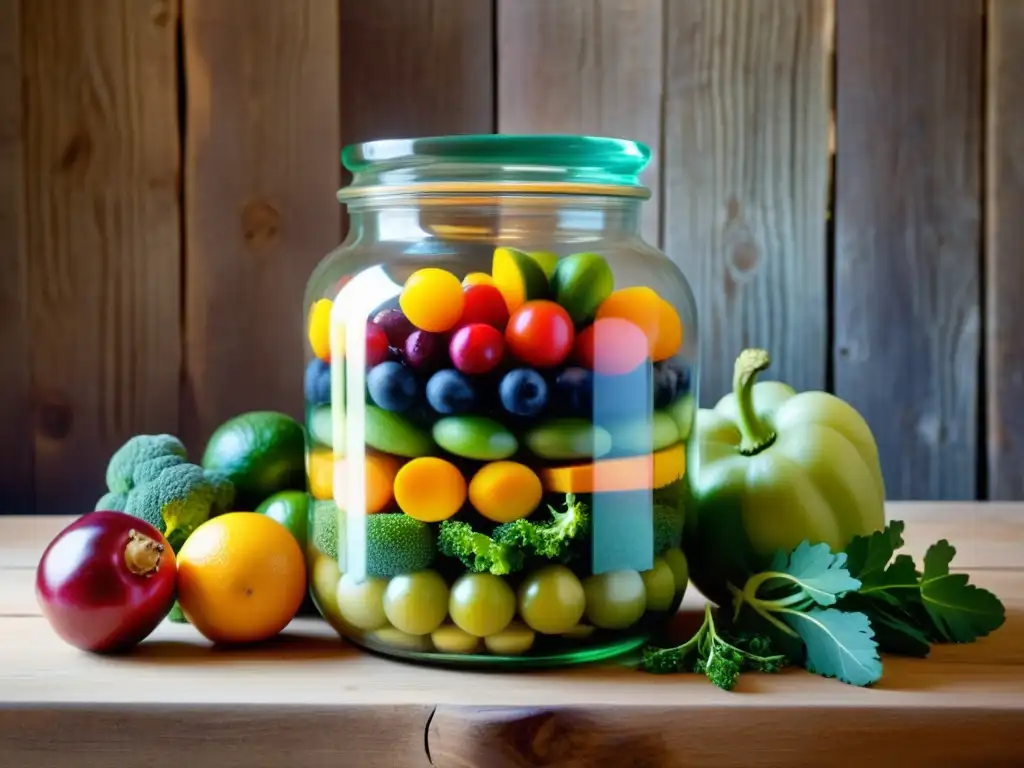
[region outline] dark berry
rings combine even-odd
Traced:
[[[387,361],[371,369],[367,375],[367,387],[370,397],[376,405],[385,410],[399,412],[407,410],[415,403],[419,388],[419,384],[413,371],[394,361]]]
[[[519,368],[508,372],[502,380],[499,389],[502,405],[509,413],[520,416],[534,416],[540,413],[547,403],[548,391],[547,383],[540,373],[532,369],[526,368]]]
[[[477,401],[476,393],[471,383],[466,376],[453,369],[444,369],[431,376],[426,386],[426,398],[431,407],[438,413],[446,415],[464,414],[472,411]]]
[[[387,336],[390,346],[403,350],[407,337],[416,329],[399,308],[387,308],[378,312],[372,322],[381,327]]]
[[[593,391],[594,377],[592,371],[579,367],[567,367],[557,375],[554,382],[554,401],[557,409],[567,415],[572,415],[589,417],[593,406]]]
[[[330,364],[315,357],[309,364],[306,369],[304,381],[304,388],[307,405],[316,406],[330,403],[331,399],[330,378]]]
[[[653,402],[656,409],[665,408],[675,399],[681,382],[681,374],[679,370],[667,363],[656,363],[653,370]]]
[[[416,330],[407,337],[404,349],[405,358],[409,365],[416,369],[428,371],[438,368],[443,361],[446,350],[446,340],[442,335],[420,330]]]

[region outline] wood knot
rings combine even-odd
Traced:
[[[86,129],[81,129],[70,139],[60,156],[59,163],[59,171],[65,173],[77,172],[81,174],[86,172],[91,162],[94,147],[91,137]]]
[[[38,432],[47,438],[53,440],[63,440],[70,434],[73,424],[73,412],[66,398],[58,394],[53,394],[41,397],[36,410]]]
[[[154,25],[162,28],[168,26],[171,20],[171,12],[167,0],[158,0],[152,4],[150,11],[150,18]]]
[[[277,239],[280,223],[280,215],[276,209],[265,201],[253,201],[246,205],[242,213],[242,234],[246,243],[250,248],[259,249],[267,246]]]

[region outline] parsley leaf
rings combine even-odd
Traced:
[[[776,553],[768,571],[754,576],[747,586],[754,593],[762,586],[769,590],[796,586],[803,596],[819,605],[826,606],[833,605],[841,594],[860,588],[861,582],[851,576],[846,567],[847,554],[843,553],[833,554],[826,543],[812,545],[807,541],[802,541],[789,555],[781,551]]]
[[[848,593],[835,606],[841,610],[859,612],[867,616],[874,630],[876,641],[881,652],[920,658],[927,657],[931,649],[931,638],[919,628],[922,623],[920,619],[909,612],[903,606],[856,593]],[[925,615],[926,625],[931,623]]]
[[[847,567],[851,575],[861,581],[862,589],[877,586],[885,582],[885,570],[894,554],[904,543],[902,536],[905,524],[901,521],[892,521],[886,528],[869,536],[858,536],[853,538],[845,550],[847,557]]]
[[[809,671],[827,677],[834,677],[851,685],[866,686],[878,681],[882,674],[882,666],[870,621],[863,613],[846,612],[833,608],[823,609],[813,607],[810,611],[802,612],[786,609],[782,618],[800,635],[806,648],[806,667]]]
[[[920,595],[924,606],[943,639],[955,643],[966,643],[987,635],[1001,626],[1005,620],[1005,608],[995,595],[987,590],[969,584],[967,573],[949,573],[949,566],[957,550],[944,538],[930,547],[924,557],[924,570],[920,583]]]

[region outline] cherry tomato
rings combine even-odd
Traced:
[[[610,317],[597,320],[577,335],[574,351],[574,356],[581,365],[598,373],[609,375],[621,375],[631,372],[644,362],[648,354],[648,338],[640,327],[625,319],[614,317]]]
[[[387,335],[382,327],[375,324],[371,323],[366,325],[366,367],[371,368],[386,360],[389,355],[389,344]]]
[[[575,334],[574,325],[567,311],[557,303],[547,300],[532,300],[524,303],[513,313],[506,328],[505,335],[506,342],[512,352],[519,360],[539,368],[552,367],[562,362],[572,350]]]
[[[481,323],[473,323],[460,328],[453,335],[450,342],[449,351],[452,362],[456,369],[465,374],[481,374],[493,370],[501,361],[504,351],[505,341],[500,331],[491,326]]]
[[[473,323],[483,323],[504,331],[509,319],[509,315],[505,301],[500,291],[492,285],[478,284],[471,284],[464,287],[464,308],[458,325],[467,325]]]

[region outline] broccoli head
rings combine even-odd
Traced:
[[[204,470],[207,480],[212,484],[214,495],[214,500],[209,517],[213,517],[230,511],[235,501],[236,493],[236,487],[226,474],[215,470]]]
[[[126,493],[134,487],[134,475],[136,467],[144,462],[161,457],[176,456],[184,460],[187,456],[185,445],[176,437],[169,434],[157,434],[153,435],[138,435],[131,438],[114,453],[107,466],[106,481],[109,491],[117,493]]]
[[[101,496],[93,509],[108,511],[124,511],[127,498],[126,494],[109,492]]]
[[[568,493],[565,501],[566,511],[560,512],[549,506],[553,519],[543,523],[535,523],[526,519],[520,519],[513,522],[501,524],[494,529],[492,538],[497,542],[517,548],[526,554],[550,560],[564,561],[569,558],[575,545],[589,532],[590,516],[582,502],[577,501],[574,494]]]
[[[674,547],[679,547],[682,539],[685,519],[682,510],[655,503],[652,508],[652,514],[654,549],[654,554],[657,556]]]
[[[158,529],[168,540],[175,552],[192,531],[208,519],[215,497],[214,488],[201,467],[185,462],[164,469],[148,482],[134,487],[128,494],[125,512],[145,520]]]
[[[132,475],[132,488],[154,481],[164,469],[186,463],[185,459],[176,454],[169,454],[149,459],[135,465]]]
[[[314,505],[312,523],[312,529],[310,539],[315,547],[323,554],[336,560],[338,556],[339,534],[339,509],[332,500],[317,500]]]
[[[419,571],[432,566],[436,553],[435,537],[429,525],[400,513],[380,513],[369,515],[366,520],[366,551],[367,575],[373,577],[391,577],[399,574]]]
[[[439,551],[445,556],[459,559],[472,572],[488,572],[495,575],[506,575],[522,569],[524,562],[523,552],[516,547],[494,541],[491,537],[475,531],[467,522],[444,520],[440,526],[437,544]]]

